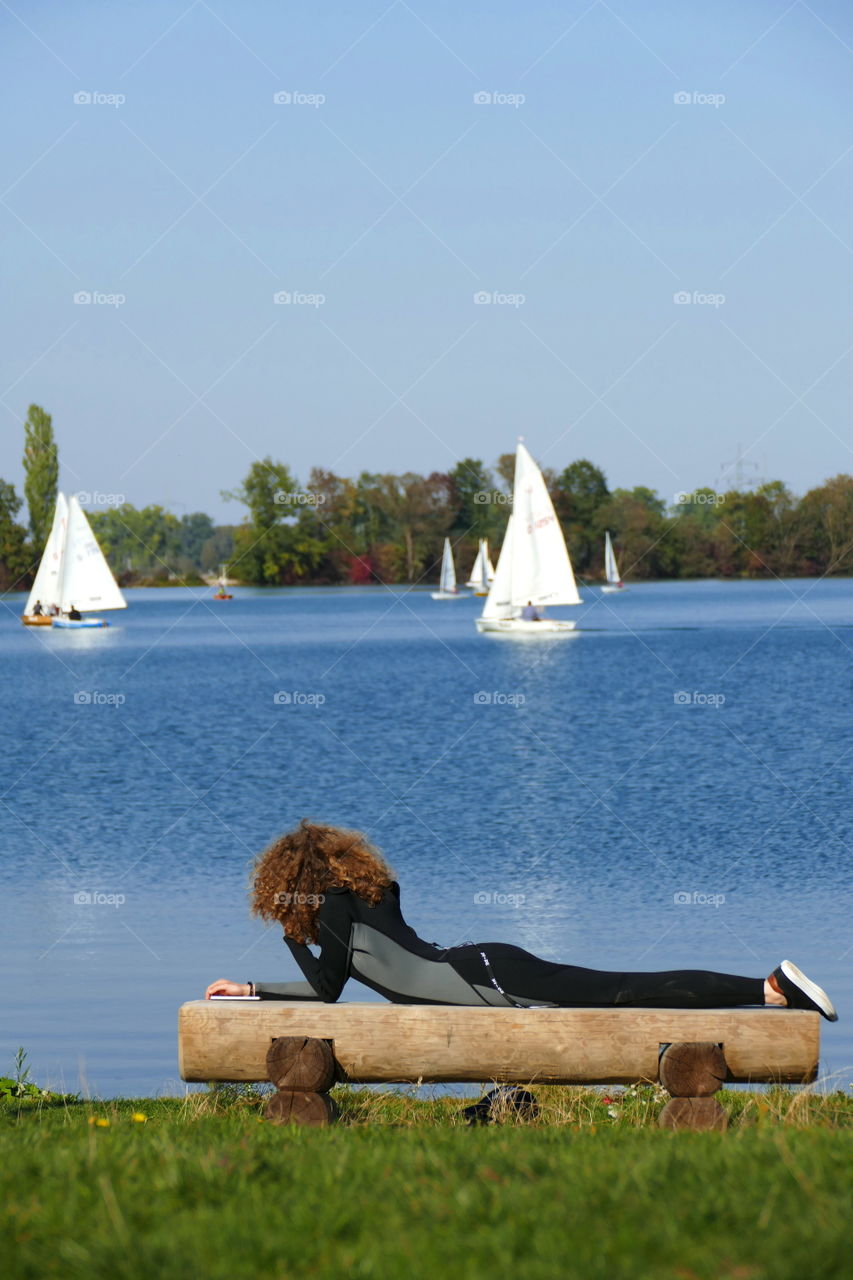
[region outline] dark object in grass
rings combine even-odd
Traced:
[[[510,1118],[533,1120],[539,1115],[539,1108],[535,1098],[529,1091],[519,1087],[502,1086],[489,1092],[477,1102],[465,1108],[461,1113],[469,1125],[499,1123]]]

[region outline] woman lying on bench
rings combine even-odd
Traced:
[[[297,829],[279,838],[258,858],[253,871],[252,913],[283,926],[285,940],[305,977],[306,983],[239,983],[221,979],[209,985],[205,995],[257,995],[265,999],[303,999],[336,1002],[348,978],[352,976],[394,1003],[556,1007],[641,1006],[671,1008],[717,1008],[765,1004],[818,1011],[832,1022],[838,1017],[828,995],[787,959],[765,980],[693,969],[639,973],[601,971],[543,960],[516,946],[503,943],[467,943],[447,948],[423,941],[401,915],[399,886],[380,855],[363,834],[303,820]],[[312,954],[307,943],[319,943],[319,957]]]

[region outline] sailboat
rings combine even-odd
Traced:
[[[572,633],[575,621],[550,619],[542,614],[543,607],[555,605],[575,605],[581,603],[564,537],[540,469],[520,440],[517,447],[512,509],[494,577],[482,614],[476,621],[477,631],[529,635],[555,635]]]
[[[602,592],[610,593],[625,589],[625,585],[620,577],[609,531],[605,532],[605,570],[606,584],[601,587]]]
[[[220,576],[218,580],[218,591],[214,594],[212,598],[218,600],[228,600],[233,598],[233,595],[227,591],[226,565],[223,563],[220,568]]]
[[[442,559],[439,590],[431,593],[431,598],[435,600],[443,600],[463,598],[468,593],[459,593],[457,586],[455,569],[452,550],[449,538],[445,538]]]
[[[24,622],[32,626],[32,611],[37,600],[49,615],[51,610],[59,611],[48,617],[53,627],[73,629],[108,626],[103,618],[78,616],[91,611],[127,608],[126,603],[75,494],[66,502],[65,496],[59,493],[50,535],[24,613]]]
[[[486,596],[493,580],[495,575],[495,571],[490,559],[487,540],[480,539],[476,559],[466,586],[472,589],[474,596]]]

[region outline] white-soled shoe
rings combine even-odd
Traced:
[[[838,1015],[832,1002],[823,989],[806,977],[800,969],[789,960],[783,960],[780,966],[774,970],[769,980],[776,990],[785,997],[789,1008],[819,1011],[828,1021],[837,1021]]]

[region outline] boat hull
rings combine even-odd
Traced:
[[[600,588],[603,593],[617,593],[627,589],[622,585],[604,585]]]
[[[445,592],[439,591],[437,592],[432,592],[430,597],[434,600],[452,600],[464,598],[467,596],[467,592]]]
[[[22,615],[21,622],[26,626],[51,626],[52,618],[48,615]]]
[[[541,635],[546,636],[569,634],[575,631],[576,623],[570,620],[542,619],[538,621],[522,619],[487,619],[480,617],[475,620],[477,629],[481,633],[496,633],[529,636]]]
[[[51,626],[64,629],[102,628],[110,625],[105,619],[97,618],[87,618],[78,620],[62,618],[53,618]]]
[[[211,598],[215,600],[229,600],[233,598],[232,594],[226,593],[215,593]]]

